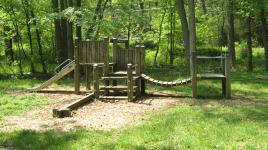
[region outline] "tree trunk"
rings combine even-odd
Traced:
[[[58,59],[59,60],[63,59],[61,57],[61,53],[63,50],[62,51],[61,31],[61,23],[59,18],[55,18],[54,20],[55,36],[55,42],[56,48]],[[59,4],[58,0],[52,0],[52,5],[54,12],[55,13],[59,13]]]
[[[30,10],[28,0],[21,0],[21,2],[23,6],[24,11],[26,19],[27,32],[29,44],[30,46],[30,56],[31,54],[30,61],[30,71],[31,73],[35,73],[36,72],[35,69],[33,61],[34,57],[33,48],[33,43],[31,29],[30,19],[31,20],[29,13],[29,8]]]
[[[170,50],[169,52],[170,60],[169,64],[172,65],[173,65],[174,57],[174,20],[175,22],[174,18],[174,14],[172,9],[171,8],[170,19]]]
[[[201,3],[204,14],[207,14],[207,10],[205,0],[201,0]]]
[[[62,57],[61,61],[63,61],[67,59],[68,59],[68,42],[67,31],[68,33],[67,28],[68,28],[67,26],[68,22],[66,18],[65,17],[61,17],[61,42],[62,40],[61,45],[62,43],[61,48],[62,48],[61,51],[62,49],[61,54],[61,59]],[[67,0],[60,0],[60,10],[62,11],[66,9],[67,7]]]
[[[190,13],[189,14],[189,29],[190,45],[191,57],[190,62],[190,66],[192,81],[192,94],[193,98],[196,98],[197,96],[197,85],[196,74],[197,76],[196,67],[196,57],[195,59],[196,51],[196,26],[195,9],[195,1],[193,0],[189,0],[189,9]]]
[[[77,36],[79,40],[80,39],[81,41],[82,37],[82,32],[81,21],[80,23],[81,19],[80,21],[81,16],[79,15],[80,16],[76,16],[78,17],[78,21],[76,27],[76,38]],[[81,8],[81,0],[76,0],[76,4],[77,10],[80,10]]]
[[[43,54],[43,49],[41,39],[41,34],[39,28],[37,27],[37,23],[35,19],[33,21],[33,23],[35,27],[36,38],[38,46],[38,51],[42,67],[43,74],[44,72],[46,75],[47,71],[47,68]],[[31,16],[32,18],[35,18],[35,15],[33,11],[33,8],[31,8],[31,12],[30,10]]]
[[[260,14],[261,23],[262,33],[263,42],[265,53],[265,68],[267,72],[268,70],[268,39],[267,28],[267,24],[265,15],[265,11],[263,7]]]
[[[228,51],[229,51],[231,55],[232,65],[235,66],[236,61],[235,44],[234,23],[234,11],[233,6],[234,8],[234,4],[233,0],[227,0],[227,19],[228,35]]]
[[[253,67],[252,54],[252,37],[251,22],[251,16],[248,16],[246,20],[247,32],[247,69],[250,73],[251,72],[253,71]]]
[[[74,48],[73,41],[74,43],[73,38],[73,23],[69,21],[67,23],[67,42],[68,46],[67,44],[68,50],[68,58],[70,59],[74,59]],[[68,7],[73,7],[73,2],[72,0],[68,0]]]
[[[180,17],[180,21],[182,26],[184,46],[184,48],[186,52],[187,64],[188,69],[190,65],[190,57],[189,59],[190,53],[190,49],[189,32],[188,23],[187,19],[184,5],[184,1],[182,0],[177,0],[178,12]]]
[[[12,47],[13,44],[12,39],[13,38],[9,37],[10,28],[8,26],[4,26],[3,28],[4,38],[4,44],[5,54],[8,66],[9,65],[13,64],[11,63],[14,62],[14,55]]]
[[[100,13],[103,0],[98,0],[97,2],[97,6],[96,7],[94,16],[91,22],[91,24],[88,29],[87,32],[87,38],[92,39],[94,34],[93,34],[97,19]]]
[[[159,52],[161,40],[162,38],[161,39],[163,28],[163,24],[166,13],[166,8],[164,12],[165,13],[163,13],[159,28],[159,33],[157,45],[157,48],[154,59],[154,65],[158,64],[157,63],[157,57]]]

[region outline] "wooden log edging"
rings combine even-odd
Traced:
[[[85,97],[75,101],[67,105],[62,108],[58,109],[53,109],[53,117],[59,118],[70,117],[71,115],[71,111],[72,111],[79,108],[80,107],[81,107],[88,103],[93,101],[94,99],[94,93],[90,94],[86,96]]]

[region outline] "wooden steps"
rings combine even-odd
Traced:
[[[101,99],[110,100],[128,100],[128,96],[100,96],[99,98]],[[135,97],[132,98],[135,99]]]
[[[123,85],[120,85],[116,86],[102,86],[101,85],[100,90],[117,90],[118,91],[123,90],[127,90],[128,87]],[[132,87],[135,89],[138,87],[136,86]]]
[[[127,71],[119,71],[115,72],[110,74],[112,76],[127,76]],[[136,73],[134,70],[132,74],[133,74],[135,77]]]
[[[105,76],[107,77],[103,77],[100,79],[105,80],[125,80],[129,79],[125,76]],[[134,76],[133,79],[134,80],[138,79],[139,77],[138,76]]]

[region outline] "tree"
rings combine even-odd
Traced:
[[[229,50],[231,57],[233,67],[234,66],[236,62],[236,58],[235,45],[235,37],[234,20],[234,0],[228,0],[226,1],[227,3],[227,25],[228,37],[227,35],[228,43],[228,52]]]
[[[184,0],[177,0],[177,4],[178,12],[180,17],[180,21],[182,26],[183,36],[183,42],[184,48],[186,52],[187,61],[188,65],[187,65],[189,69],[190,59],[189,60],[190,52],[190,44],[188,23],[185,10],[184,4]]]
[[[263,44],[265,51],[265,68],[267,72],[268,70],[268,39],[267,28],[267,24],[266,20],[265,11],[263,7],[263,5],[260,12],[261,27],[262,31]]]
[[[252,49],[252,36],[251,21],[251,16],[249,16],[246,18],[247,34],[247,70],[250,72],[254,71],[253,70]]]

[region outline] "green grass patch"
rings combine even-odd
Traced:
[[[0,111],[0,124],[3,123],[3,117],[6,116],[12,115],[19,114],[23,112],[28,111],[32,109],[40,107],[48,103],[48,98],[46,97],[34,95],[35,94],[31,95],[30,96],[26,94],[24,95],[18,91],[29,89],[33,87],[37,84],[41,82],[42,81],[32,80],[26,80],[13,79],[9,80],[0,80]]]
[[[44,132],[24,131],[16,131],[8,133],[0,133],[0,144],[4,147],[12,147],[16,149],[101,149],[268,149],[267,139],[268,141],[268,121],[267,117],[268,111],[268,106],[259,105],[251,106],[227,106],[221,105],[213,106],[195,105],[193,106],[181,106],[152,115],[151,118],[140,125],[135,127],[130,127],[122,130],[102,131],[88,131],[81,129],[69,132],[51,131]]]
[[[224,99],[221,93],[221,83],[216,81],[203,81],[198,83],[198,94],[200,98],[200,103],[178,106],[174,108],[157,113],[151,114],[148,120],[144,121],[139,126],[132,126],[121,129],[117,129],[109,131],[89,131],[82,129],[67,132],[57,131],[52,131],[40,132],[25,130],[20,130],[0,133],[0,148],[29,149],[268,149],[268,116],[267,118],[268,110],[268,73],[264,72],[258,72],[250,73],[237,71],[232,73],[232,94],[234,98],[250,101],[261,100],[260,103],[244,104],[223,104],[220,99]],[[10,80],[0,81],[0,117],[21,113],[47,104],[48,102],[46,97],[37,97],[36,95],[26,96],[10,96],[6,91],[17,91],[33,87],[43,82],[38,80]],[[158,79],[170,81],[177,79],[182,79],[187,77],[187,75],[178,71],[154,71],[150,70],[146,72],[153,77]],[[164,91],[173,91],[186,97],[191,96],[191,86],[169,87],[171,88],[149,85],[146,87],[151,90]],[[56,84],[56,86],[67,86],[72,84],[72,80],[63,80]],[[206,99],[209,104],[202,104],[203,99]]]

